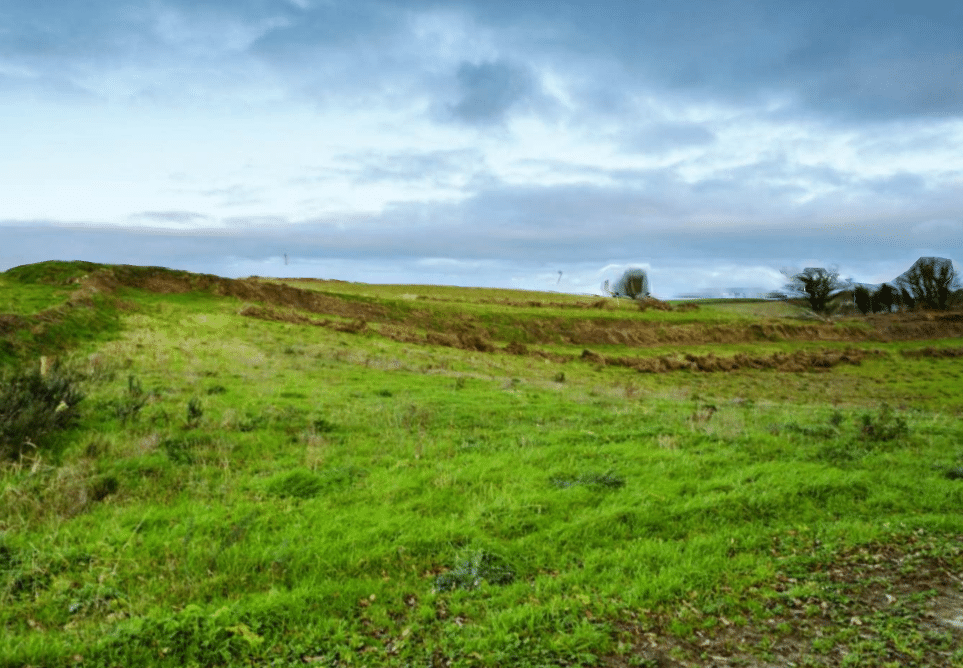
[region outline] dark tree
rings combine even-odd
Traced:
[[[902,287],[900,291],[900,297],[901,307],[911,311],[915,306],[915,301],[908,291],[906,287]]]
[[[958,275],[951,261],[945,258],[928,257],[921,258],[898,280],[903,284],[900,286],[908,290],[919,307],[933,309],[946,309],[948,300],[958,283]]]
[[[612,291],[613,296],[622,296],[634,299],[643,298],[649,296],[650,292],[648,279],[645,271],[638,268],[630,268],[624,272],[622,276],[616,283]]]
[[[870,291],[865,286],[859,285],[854,288],[854,300],[857,307],[862,314],[865,314],[870,311],[872,302]]]
[[[872,296],[871,301],[873,312],[891,312],[894,304],[897,300],[898,294],[891,285],[884,283],[880,287]]]
[[[837,271],[820,268],[806,268],[801,272],[790,277],[790,283],[786,286],[790,292],[801,296],[805,296],[814,312],[821,314],[827,314],[832,310],[830,302],[847,288],[847,281],[840,279]]]

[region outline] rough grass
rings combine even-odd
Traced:
[[[957,349],[960,341],[866,342],[861,363],[786,371],[746,367],[723,373],[685,369],[657,375],[581,357],[583,346],[554,344],[562,362],[532,354],[489,352],[382,336],[379,323],[355,331],[241,315],[250,300],[200,289],[162,293],[118,286],[129,305],[113,338],[87,341],[64,361],[87,376],[81,421],[58,462],[41,458],[17,462],[0,471],[0,665],[455,665],[893,665],[960,666],[959,630],[939,621],[961,613],[959,586],[947,574],[963,570],[959,536],[963,534],[963,435],[959,360],[938,351]],[[406,319],[412,313],[373,293],[359,292],[328,315],[294,307],[304,318],[345,323],[352,304]],[[854,343],[770,341],[758,354],[845,347]],[[467,290],[473,319],[507,307]],[[732,358],[747,345],[703,342],[698,354]],[[150,280],[166,289],[208,280],[154,273]],[[648,355],[646,349],[622,345],[604,350],[604,356]],[[553,308],[575,321],[592,309],[524,306],[532,311]],[[437,294],[457,302],[458,288]]]

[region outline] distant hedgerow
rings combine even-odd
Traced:
[[[13,460],[31,452],[49,450],[56,444],[59,433],[75,425],[79,416],[77,406],[85,395],[79,390],[77,376],[62,369],[55,369],[45,374],[36,369],[18,369],[0,374],[0,460]]]

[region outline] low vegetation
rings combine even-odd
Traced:
[[[963,666],[963,512],[963,401],[959,312],[912,312],[813,322],[785,303],[702,301],[696,309],[639,308],[622,300],[491,290],[350,284],[333,281],[236,281],[151,268],[45,262],[1,274],[5,303],[23,306],[0,317],[4,381],[0,389],[0,666],[771,666]],[[22,286],[26,296],[57,289],[60,301],[17,299]]]

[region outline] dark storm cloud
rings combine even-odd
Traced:
[[[774,95],[789,105],[787,112],[848,121],[959,116],[963,109],[963,3],[932,0],[894,0],[883,5],[875,0],[800,0],[691,0],[673,3],[651,0],[531,0],[437,1],[412,4],[372,0],[297,3],[280,0],[217,1],[159,0],[148,5],[100,0],[8,0],[0,6],[1,58],[9,67],[31,70],[24,79],[39,87],[83,86],[90,73],[129,66],[151,69],[187,66],[195,78],[243,81],[252,76],[283,83],[291,93],[326,98],[366,88],[379,94],[424,92],[449,112],[449,118],[473,125],[495,125],[541,92],[534,68],[552,62],[576,90],[575,113],[592,114],[630,106],[638,93],[667,95],[695,102],[758,103]],[[454,43],[452,80],[438,75],[437,52],[412,45],[413,21],[431,11],[461,16],[489,32],[488,56],[460,53]],[[219,61],[226,54],[248,58],[251,68]]]
[[[586,64],[597,57],[624,71],[622,92],[651,88],[692,100],[714,99],[737,104],[776,94],[787,95],[795,111],[845,120],[887,120],[904,117],[958,115],[963,111],[963,92],[960,85],[963,63],[963,3],[934,0],[896,0],[882,5],[874,0],[813,0],[797,2],[734,0],[698,0],[670,3],[642,0],[616,0],[600,3],[567,0],[524,3],[524,7],[508,0],[493,0],[473,5],[473,10],[482,20],[498,27],[550,25],[556,30],[534,46],[538,49],[584,55]],[[612,98],[612,91],[598,91]]]

